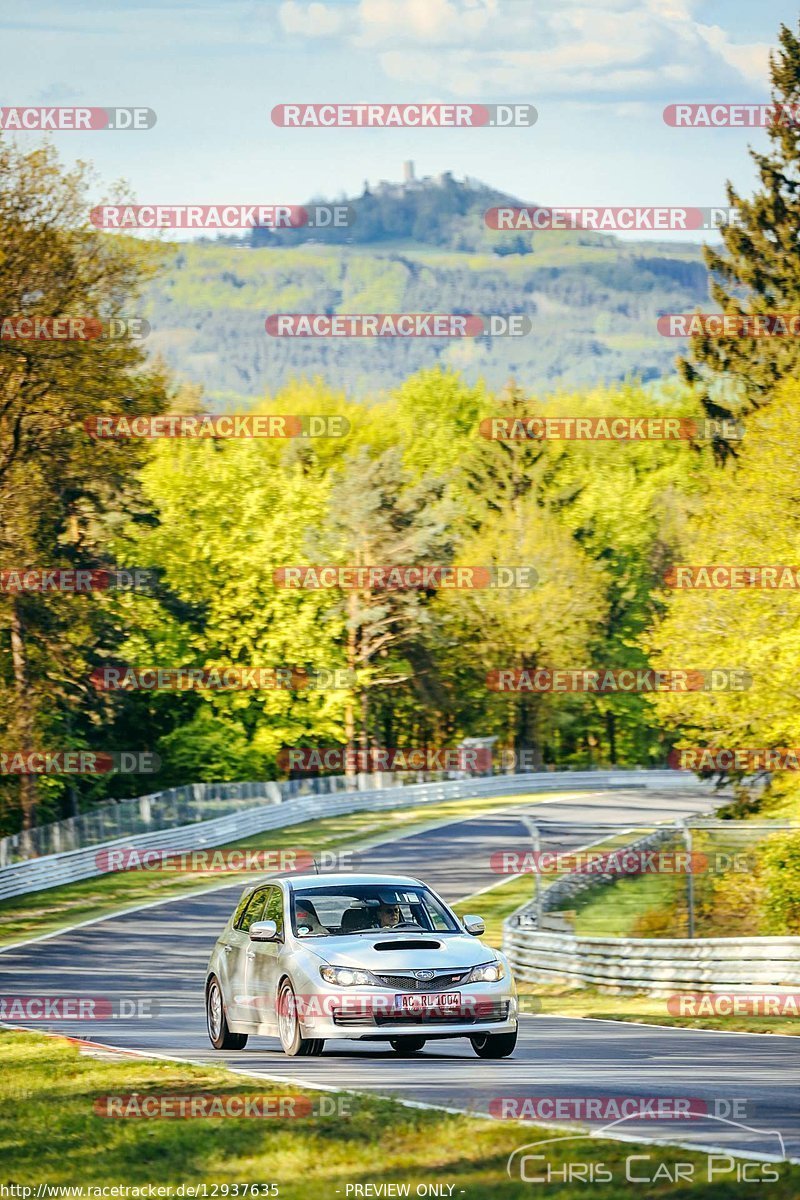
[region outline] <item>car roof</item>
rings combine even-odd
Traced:
[[[270,883],[274,884],[283,883],[292,890],[308,887],[317,887],[358,885],[421,886],[421,881],[413,877],[396,875],[340,872],[336,873],[319,874],[313,873],[293,874],[277,879],[273,876],[257,881],[249,886],[250,891]]]
[[[313,886],[348,885],[378,885],[385,884],[401,886],[417,885],[421,882],[413,877],[397,875],[357,873],[345,873],[315,874],[307,873],[302,875],[292,874],[286,881],[292,888]]]

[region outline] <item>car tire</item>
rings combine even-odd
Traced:
[[[395,1052],[402,1056],[410,1055],[419,1051],[426,1045],[426,1039],[422,1037],[403,1037],[390,1040],[390,1045]]]
[[[221,987],[216,977],[212,975],[209,980],[206,989],[206,1011],[208,1035],[212,1044],[216,1049],[231,1050],[241,1050],[247,1045],[248,1035],[231,1032],[228,1026],[224,1008]]]
[[[479,1057],[487,1059],[498,1059],[510,1056],[516,1045],[518,1032],[516,1028],[512,1032],[496,1034],[472,1035],[470,1039],[473,1049]]]
[[[300,1022],[296,1009],[296,999],[293,987],[288,979],[284,979],[279,987],[277,1004],[279,1035],[284,1053],[290,1056],[320,1056],[324,1046],[324,1039],[310,1039],[303,1036]]]

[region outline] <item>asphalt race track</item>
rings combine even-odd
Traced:
[[[203,1003],[204,973],[209,952],[241,889],[242,882],[198,896],[173,900],[0,952],[0,995],[89,995],[157,1001],[158,1013],[148,1018],[42,1022],[35,1027],[120,1047],[204,1063],[225,1063],[249,1074],[331,1089],[355,1089],[415,1102],[484,1113],[502,1097],[601,1099],[605,1097],[689,1098],[692,1112],[710,1114],[682,1121],[636,1118],[608,1130],[615,1136],[722,1147],[738,1153],[782,1157],[782,1138],[787,1157],[800,1159],[800,1039],[770,1035],[729,1034],[546,1015],[524,1015],[515,1056],[496,1062],[477,1059],[467,1041],[431,1042],[414,1058],[401,1059],[380,1044],[328,1041],[321,1059],[287,1059],[272,1039],[252,1039],[243,1052],[214,1052],[207,1039]],[[531,845],[518,815],[525,811],[547,823],[547,848],[584,846],[609,833],[608,825],[639,826],[707,810],[709,799],[693,793],[618,790],[566,795],[443,826],[375,846],[355,857],[354,868],[418,875],[452,902],[497,882],[488,862],[493,850]],[[598,1131],[608,1126],[608,1119],[584,1121]]]

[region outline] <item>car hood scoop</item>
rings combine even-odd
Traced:
[[[373,949],[377,951],[418,950],[440,950],[442,946],[441,942],[432,940],[414,939],[404,940],[400,938],[388,941],[374,942]]]
[[[376,931],[374,939],[366,932],[317,939],[303,939],[303,950],[317,953],[324,963],[353,968],[370,970],[382,973],[431,969],[435,972],[464,969],[492,960],[494,952],[474,936],[458,933],[428,933],[404,936],[402,931],[393,935]]]

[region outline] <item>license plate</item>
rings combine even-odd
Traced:
[[[447,992],[445,993],[405,993],[396,995],[395,1000],[396,1007],[404,1011],[417,1012],[423,1012],[432,1009],[442,1009],[459,1008],[461,1004],[461,992]]]

